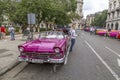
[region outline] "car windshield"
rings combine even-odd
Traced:
[[[49,32],[46,32],[40,33],[39,38],[56,38],[60,39],[64,38],[64,36],[63,32],[57,31],[53,31]]]

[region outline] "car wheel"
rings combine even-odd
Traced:
[[[60,64],[62,67],[65,63],[65,60],[62,64],[61,62]]]
[[[28,62],[26,63],[30,64],[34,64],[36,63]]]

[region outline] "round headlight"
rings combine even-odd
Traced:
[[[19,47],[19,51],[22,52],[24,51],[24,48],[23,47]]]
[[[53,49],[55,50],[55,53],[60,53],[60,49],[58,48]]]

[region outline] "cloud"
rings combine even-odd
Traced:
[[[90,10],[94,8],[92,7],[94,7],[92,2],[91,1],[87,1],[86,4],[85,2],[83,8],[84,6],[84,10]]]
[[[96,0],[98,1],[92,0],[84,0],[83,11],[84,16],[86,17],[86,15],[95,13],[96,12],[103,11],[101,10],[108,9],[108,0]]]

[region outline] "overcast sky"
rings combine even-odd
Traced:
[[[101,11],[105,9],[108,9],[108,4],[109,0],[82,0],[84,1],[83,10],[84,18],[87,14],[91,14],[96,12]]]

